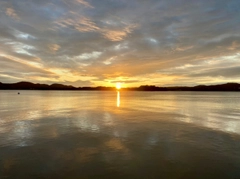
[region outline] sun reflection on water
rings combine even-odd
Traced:
[[[117,91],[117,107],[120,107],[120,93],[121,92]]]

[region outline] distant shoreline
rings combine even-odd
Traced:
[[[44,84],[38,84],[40,83],[35,84],[30,82],[7,83],[1,83],[0,81],[0,90],[58,90],[79,91],[116,91],[116,87],[106,87],[102,86],[94,87],[76,87],[67,85],[59,84],[54,84],[50,85]],[[240,84],[238,83],[224,83],[226,84],[210,85],[200,85],[192,87],[183,86],[169,87],[161,87],[150,85],[143,85],[139,87],[136,87],[122,88],[121,91],[239,91],[240,93]]]

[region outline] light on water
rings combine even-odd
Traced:
[[[120,93],[121,92],[117,91],[117,107],[120,107]]]
[[[68,178],[225,178],[240,178],[240,94],[228,92],[165,92],[89,91],[21,91],[19,96],[16,91],[0,91],[0,178],[7,178],[11,179],[20,178],[26,179],[39,178],[63,179]]]

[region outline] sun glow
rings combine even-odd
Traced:
[[[117,82],[119,83],[116,83],[116,89],[119,90],[121,89],[121,83]]]

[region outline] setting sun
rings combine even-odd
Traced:
[[[119,83],[116,83],[116,89],[120,90],[121,88],[121,83],[117,82]]]

